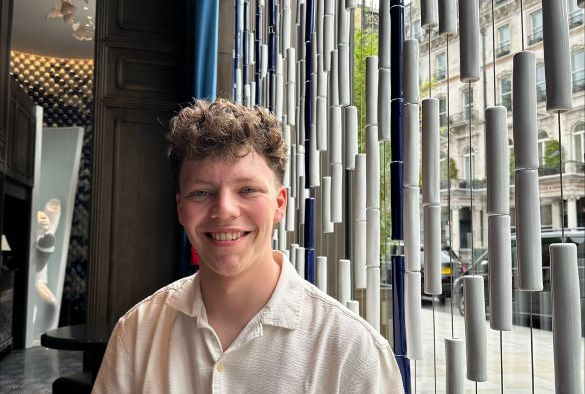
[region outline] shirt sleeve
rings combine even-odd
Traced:
[[[133,370],[133,362],[129,351],[124,341],[123,328],[123,322],[119,321],[112,333],[98,374],[92,390],[92,394],[113,393],[132,393],[134,381]]]
[[[365,366],[363,373],[350,385],[348,393],[373,393],[396,394],[404,393],[402,381],[402,377],[393,353],[389,345],[379,348],[377,357],[374,358],[370,364]]]

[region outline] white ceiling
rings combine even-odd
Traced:
[[[73,37],[72,27],[65,23],[62,18],[48,19],[46,16],[58,0],[15,0],[13,9],[11,49],[34,54],[46,56],[69,58],[94,58],[94,40],[88,41],[80,41]],[[77,7],[76,14],[76,19],[84,23],[88,14],[95,20],[95,0],[89,0],[89,11],[83,10],[84,0],[69,0]]]

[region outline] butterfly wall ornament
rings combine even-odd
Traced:
[[[55,3],[46,16],[49,19],[53,19],[62,18],[64,22],[72,28],[73,32],[73,37],[81,41],[89,41],[93,39],[94,35],[94,27],[91,16],[86,16],[86,23],[82,24],[76,17],[77,7],[72,2],[72,0],[60,0]],[[81,8],[85,11],[89,11],[89,0],[83,0],[84,6]]]

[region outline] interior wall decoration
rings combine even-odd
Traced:
[[[85,323],[88,230],[91,178],[91,149],[93,118],[93,76],[94,64],[92,59],[71,59],[40,56],[16,51],[11,52],[10,73],[36,105],[43,107],[43,127],[62,127],[79,126],[84,128],[83,142],[72,224],[63,294],[63,302],[60,319],[61,325]]]
[[[233,99],[240,103],[266,106],[281,120],[290,155],[284,183],[290,198],[285,220],[275,231],[275,247],[287,254],[300,274],[358,313],[391,341],[407,392],[417,391],[416,380],[429,377],[417,375],[417,363],[424,359],[421,295],[432,299],[432,366],[435,393],[441,368],[447,393],[462,393],[469,382],[477,389],[488,380],[505,389],[503,331],[511,331],[523,292],[530,298],[530,332],[532,345],[532,296],[543,290],[539,194],[539,148],[537,144],[537,112],[544,108],[537,99],[536,88],[546,82],[546,109],[557,116],[561,143],[561,112],[572,110],[571,98],[580,85],[570,82],[584,72],[571,66],[568,30],[583,25],[583,11],[574,4],[568,14],[566,1],[542,0],[542,18],[533,10],[538,2],[530,1],[533,30],[530,46],[543,41],[547,80],[537,82],[535,53],[525,48],[523,0],[442,0],[438,1],[366,0],[234,0],[235,22],[233,69]],[[559,275],[553,282],[552,328],[554,339],[555,386],[558,392],[580,392],[580,342],[579,286],[585,286],[585,280],[579,281],[574,244],[551,245],[551,270]],[[436,346],[436,329],[435,303],[440,297],[450,299],[450,336],[444,337],[444,348]],[[497,20],[508,12],[519,13],[522,44],[511,51],[507,27]],[[488,327],[499,334],[499,378],[489,376],[491,354]],[[559,226],[565,240],[563,164],[559,164],[561,204]],[[457,177],[455,145],[463,153],[463,176]],[[455,93],[462,98],[462,113],[453,113],[450,105]],[[464,319],[455,333],[454,312],[456,301]],[[513,69],[501,71],[499,58],[508,55]],[[378,49],[363,57],[363,47],[372,46],[374,35]],[[449,60],[453,41],[459,49],[456,62]],[[465,250],[468,267],[463,265],[454,252]],[[485,163],[477,163],[473,155],[484,151]],[[486,305],[490,306],[490,323],[486,322]],[[440,89],[434,88],[438,80],[447,80]],[[477,91],[483,91],[483,102],[478,99]],[[560,317],[569,312],[576,319]],[[532,364],[532,388],[534,393],[534,368]],[[525,350],[533,355],[534,345]]]

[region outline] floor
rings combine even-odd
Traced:
[[[82,353],[75,351],[63,351],[50,349],[42,347],[34,347],[24,350],[14,350],[0,361],[0,393],[31,393],[40,394],[51,393],[52,389],[52,382],[60,376],[69,374],[82,370]]]

